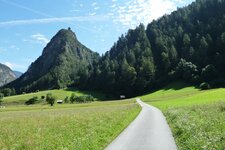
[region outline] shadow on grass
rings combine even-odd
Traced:
[[[64,90],[66,91],[79,92],[84,94],[87,95],[91,95],[99,101],[104,101],[115,100],[115,96],[111,95],[112,94],[108,94],[98,91],[91,91],[81,90],[74,88],[69,88]]]
[[[162,90],[170,90],[171,89],[176,90],[180,90],[184,88],[191,87],[191,86],[195,88],[195,89],[199,89],[199,87],[194,85],[192,85],[184,81],[175,81],[177,82],[173,82],[162,88]]]

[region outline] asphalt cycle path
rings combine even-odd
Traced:
[[[150,105],[143,102],[138,98],[137,97],[137,102],[139,103],[142,108],[141,112],[139,114],[136,118],[118,137],[110,144],[106,147],[106,150],[177,150],[177,146],[176,145],[169,126],[162,112],[158,109]]]

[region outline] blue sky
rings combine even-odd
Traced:
[[[113,43],[117,41],[118,37],[122,34],[126,33],[129,28],[134,28],[141,23],[146,25],[154,19],[156,19],[165,14],[168,14],[173,11],[178,7],[182,7],[188,5],[195,0],[84,0],[7,0],[0,0],[0,59],[0,63],[5,64],[14,70],[25,72],[30,64],[38,58],[41,54],[43,49],[49,41],[56,33],[56,32],[62,28],[66,28],[70,27],[76,34],[78,40],[92,50],[102,54],[109,50]]]

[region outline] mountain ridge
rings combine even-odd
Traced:
[[[117,95],[136,96],[160,87],[173,80],[184,80],[198,86],[202,83],[208,87],[218,87],[225,86],[225,72],[223,68],[225,64],[225,54],[224,50],[225,40],[225,0],[199,0],[186,7],[180,8],[169,15],[165,15],[157,20],[152,21],[146,29],[142,23],[135,29],[129,30],[126,34],[121,36],[108,52],[101,57],[97,54],[92,52],[83,45],[76,39],[76,35],[69,29],[67,30],[63,29],[58,32],[47,45],[42,54],[20,78],[9,85],[21,91],[30,91],[39,90],[47,88],[64,88],[69,86],[92,90],[99,90]],[[21,89],[21,84],[27,85]],[[58,51],[52,53],[53,48]]]
[[[72,32],[70,28],[66,29],[62,29],[56,33],[56,34],[47,45],[44,49],[41,56],[37,58],[37,60],[33,62],[25,73],[19,78],[6,86],[10,87],[14,87],[18,91],[22,92],[23,91],[31,91],[48,89],[61,88],[67,87],[75,82],[75,80],[79,80],[78,74],[80,70],[88,71],[88,66],[91,66],[93,61],[99,58],[99,56],[97,53],[93,52],[78,41],[74,32]],[[21,86],[22,83],[22,88]]]
[[[5,65],[0,63],[0,87],[3,86],[8,83],[16,79],[16,75],[14,73],[9,67]]]

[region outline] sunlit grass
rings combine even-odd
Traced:
[[[217,149],[221,150],[225,148],[225,88],[202,91],[191,86],[186,85],[180,82],[176,82],[178,83],[173,83],[161,90],[142,96],[141,99],[146,102],[162,110],[171,128],[177,144],[179,149],[185,150],[188,149]]]
[[[18,95],[7,97],[6,96],[3,100],[3,105],[22,105],[28,100],[33,97],[37,96],[40,100],[41,98],[41,96],[46,96],[47,93],[51,93],[58,99],[65,99],[68,95],[68,97],[71,96],[72,93],[74,93],[78,96],[85,95],[91,95],[98,100],[104,100],[112,98],[110,95],[106,95],[100,92],[82,91],[70,89],[62,89],[60,90],[52,90],[42,91],[30,93]]]
[[[138,115],[140,108],[134,101],[128,100],[123,101],[109,102],[97,102],[88,104],[72,105],[61,105],[54,107],[46,106],[46,109],[26,110],[24,107],[18,108],[12,111],[10,109],[0,112],[0,149],[83,149],[102,149],[106,146]]]

